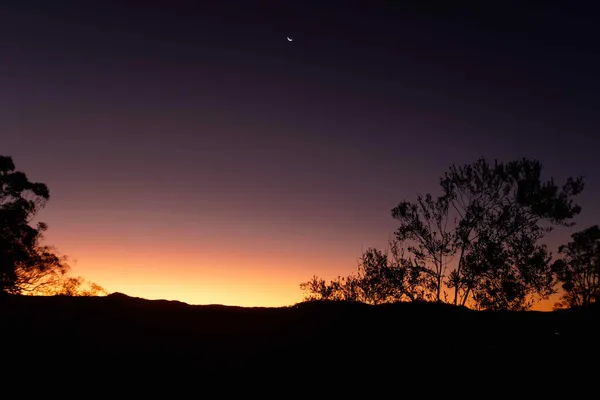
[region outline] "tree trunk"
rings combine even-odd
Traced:
[[[462,262],[465,248],[464,243],[461,248],[461,252],[456,272],[457,272],[457,276],[458,280],[455,285],[454,301],[454,305],[457,305],[458,303],[459,281],[460,283],[460,271],[462,266]]]
[[[441,291],[442,275],[443,257],[441,253],[438,267],[437,280],[437,303],[441,302]]]

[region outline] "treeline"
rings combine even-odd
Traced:
[[[49,227],[40,221],[32,227],[32,221],[46,204],[50,197],[49,188],[44,184],[30,181],[25,173],[16,170],[12,157],[0,156],[0,295],[11,294],[87,296],[105,295],[106,291],[100,286],[81,277],[69,276],[71,269],[66,256],[62,256],[52,247],[42,244],[43,234]]]
[[[541,241],[543,237],[557,227],[570,227],[582,208],[573,199],[585,189],[583,177],[569,178],[560,186],[552,179],[542,180],[542,165],[536,160],[521,159],[504,164],[496,161],[492,165],[482,158],[472,164],[450,167],[440,180],[441,194],[435,197],[431,194],[418,195],[415,202],[401,201],[390,213],[399,222],[395,236],[386,249],[369,248],[359,259],[358,270],[354,273],[328,282],[316,276],[300,285],[306,293],[306,300],[321,299],[356,301],[372,304],[407,301],[442,302],[479,309],[504,310],[527,310],[537,302],[560,291],[562,295],[556,307],[584,306],[594,302],[600,291],[600,228],[596,225],[573,234],[570,242],[559,247],[559,256],[556,260]],[[0,294],[21,294],[85,296],[107,294],[103,288],[80,277],[71,276],[67,257],[59,255],[55,249],[42,243],[47,224],[39,221],[34,227],[31,223],[50,198],[48,187],[42,183],[31,182],[23,172],[17,171],[11,157],[0,156]]]
[[[440,180],[441,194],[435,197],[431,194],[417,195],[415,202],[402,201],[390,212],[399,225],[386,249],[369,248],[359,259],[358,269],[355,273],[329,281],[316,277],[299,285],[306,293],[305,301],[319,299],[357,301],[372,304],[411,301],[443,302],[477,309],[522,311],[560,291],[562,295],[555,308],[587,305],[595,301],[600,289],[600,229],[595,225],[572,235],[572,241],[559,248],[559,258],[555,260],[541,240],[555,228],[574,226],[572,219],[582,211],[573,199],[585,189],[583,177],[569,178],[560,186],[553,179],[542,181],[542,164],[525,158],[507,163],[489,163],[482,157],[472,164],[450,167]]]

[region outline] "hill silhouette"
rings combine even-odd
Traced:
[[[235,368],[256,365],[258,360],[283,367],[302,362],[309,362],[335,365],[339,368],[349,368],[353,365],[375,365],[393,360],[406,363],[418,356],[422,360],[433,354],[459,354],[463,357],[480,357],[491,362],[506,360],[521,363],[544,354],[567,358],[598,351],[599,313],[596,306],[550,312],[503,312],[477,311],[445,304],[427,303],[403,303],[374,306],[365,304],[328,301],[312,301],[281,308],[241,307],[214,305],[189,305],[178,301],[148,300],[115,293],[105,297],[33,296],[12,296],[2,299],[0,318],[3,322],[2,334],[4,343],[12,343],[7,351],[24,355],[39,352],[39,347],[30,345],[41,341],[54,347],[69,349],[63,356],[70,358],[93,353],[114,361],[131,362],[148,355],[175,360],[194,359],[202,366]]]

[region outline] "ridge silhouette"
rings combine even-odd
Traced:
[[[116,293],[104,297],[38,296],[10,296],[3,299],[0,308],[0,319],[3,323],[2,337],[12,345],[22,357],[40,350],[26,346],[43,332],[48,343],[73,349],[71,357],[93,350],[109,359],[133,362],[149,354],[170,359],[199,358],[207,366],[254,365],[258,360],[283,366],[291,366],[308,355],[325,354],[341,363],[340,368],[373,363],[377,364],[396,357],[426,357],[439,353],[452,354],[458,351],[462,356],[485,357],[490,363],[505,360],[524,362],[549,351],[560,357],[572,357],[585,350],[586,355],[599,350],[597,338],[600,333],[600,313],[597,305],[550,312],[477,311],[451,305],[431,303],[406,303],[371,305],[338,301],[311,301],[280,308],[251,308],[214,305],[190,305],[177,301],[147,300]],[[440,344],[435,341],[441,337],[445,340]]]

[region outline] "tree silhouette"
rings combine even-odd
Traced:
[[[453,247],[458,251],[459,257],[458,265],[449,275],[447,282],[449,288],[454,288],[454,304],[465,305],[471,294],[476,307],[488,309],[511,309],[518,310],[530,308],[535,298],[546,298],[553,293],[553,278],[549,255],[545,246],[538,243],[540,239],[555,226],[571,226],[570,220],[582,210],[573,202],[572,197],[578,195],[584,188],[583,178],[568,178],[562,187],[557,186],[552,178],[545,182],[541,180],[542,164],[534,160],[522,159],[504,164],[496,161],[491,165],[481,158],[473,164],[460,167],[452,166],[440,181],[444,198],[456,214],[457,222],[455,226]]]
[[[314,276],[308,281],[300,284],[300,288],[306,292],[304,300],[308,301],[313,300],[329,300],[352,301],[363,301],[363,297],[357,277],[354,275],[350,275],[347,277],[338,277],[328,283],[324,279]]]
[[[392,217],[400,221],[400,226],[396,232],[396,239],[402,243],[408,243],[407,249],[413,256],[410,262],[417,266],[424,282],[423,288],[426,292],[425,297],[432,297],[437,301],[442,301],[442,284],[448,264],[454,252],[453,234],[448,229],[448,210],[449,204],[447,196],[434,199],[431,194],[423,196],[418,194],[416,204],[404,201],[392,210]]]
[[[492,164],[481,158],[469,165],[452,166],[439,182],[443,193],[436,198],[430,194],[418,195],[416,202],[402,201],[392,211],[392,217],[401,223],[387,252],[370,249],[363,254],[357,275],[338,279],[329,283],[315,276],[300,287],[309,292],[308,298],[321,298],[336,299],[349,290],[349,281],[358,293],[351,296],[368,303],[377,304],[382,302],[426,300],[473,306],[478,309],[523,310],[530,308],[536,300],[547,298],[554,292],[554,279],[550,254],[540,240],[556,226],[571,226],[570,220],[582,210],[571,200],[584,189],[583,178],[568,178],[561,188],[552,179],[541,181],[542,165],[537,161],[524,158],[504,164],[496,161]],[[449,302],[449,294],[445,289],[452,290],[454,295]],[[450,264],[457,259],[456,266]]]
[[[54,286],[45,295],[81,296],[99,296],[107,294],[106,290],[96,283],[86,281],[83,277],[68,277],[62,280],[61,280],[59,284]]]
[[[44,238],[42,234],[47,228],[45,224],[38,227],[38,234],[30,252],[31,259],[27,263],[21,262],[15,264],[15,273],[16,279],[11,288],[6,292],[14,294],[46,295],[53,292],[59,287],[61,287],[64,280],[68,279],[67,275],[70,270],[66,256],[59,256],[55,249],[49,246],[43,246],[38,243]]]
[[[594,301],[594,297],[600,290],[600,229],[597,224],[584,230],[571,235],[572,240],[568,244],[559,247],[559,253],[563,257],[554,262],[553,269],[556,274],[558,280],[561,284],[564,293],[560,300],[554,307],[559,308],[587,305]]]
[[[305,300],[330,300],[359,301],[370,304],[391,303],[401,301],[415,301],[431,299],[426,289],[429,284],[419,266],[412,263],[404,257],[404,253],[400,248],[397,241],[391,241],[388,248],[384,251],[374,248],[369,248],[361,255],[357,272],[346,277],[338,277],[328,283],[323,279],[313,275],[311,280],[300,284],[300,288],[306,292]]]
[[[31,222],[50,198],[48,187],[44,184],[31,182],[23,172],[16,171],[12,157],[0,156],[0,294],[53,294],[65,292],[64,288],[75,285],[81,293],[103,293],[103,289],[94,284],[88,289],[80,288],[83,283],[82,278],[70,278],[66,275],[70,269],[66,257],[58,255],[55,249],[49,246],[42,245],[43,234],[48,228],[44,222],[38,222],[36,226],[31,226]]]
[[[11,157],[0,156],[0,283],[0,293],[20,293],[36,285],[50,274],[56,273],[60,275],[63,268],[59,258],[53,255],[47,247],[40,246],[39,242],[47,226],[41,222],[35,227],[30,226],[30,222],[49,199],[49,190],[45,184],[30,182],[25,174],[15,170],[15,166]]]

